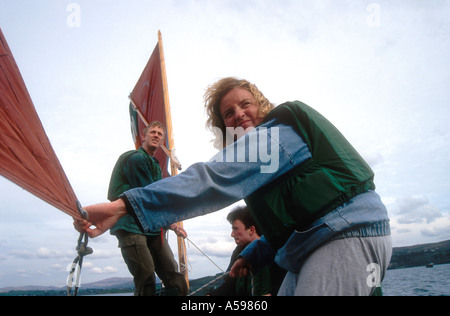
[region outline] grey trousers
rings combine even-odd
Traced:
[[[392,255],[392,244],[390,235],[380,237],[359,237],[333,240],[326,243],[314,251],[306,260],[303,264],[298,274],[288,272],[283,282],[278,295],[281,296],[367,296],[372,295],[383,279]]]

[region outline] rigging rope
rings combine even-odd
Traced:
[[[223,274],[222,274],[210,282],[193,292],[188,295],[189,296],[194,296],[210,286],[224,278],[230,274],[230,271],[226,272],[222,269],[205,253],[194,243],[187,237],[184,239],[187,239],[189,243],[190,243],[218,268]],[[255,297],[255,282],[253,272],[250,268],[249,272],[249,276],[251,281],[251,295]]]
[[[197,290],[189,294],[188,296],[194,296],[203,290],[209,287],[213,284],[217,282],[223,278],[225,278],[228,274],[229,276],[229,272],[225,272],[227,273],[224,273],[215,279],[208,283],[203,286]]]
[[[84,256],[88,255],[93,253],[93,249],[87,246],[88,244],[88,237],[87,233],[80,233],[78,240],[78,244],[76,248],[78,255],[74,260],[71,267],[67,281],[67,296],[77,296],[80,285],[81,270]],[[88,220],[88,213],[82,208],[80,203],[77,200],[78,211],[83,219]]]
[[[196,248],[210,261],[222,272],[224,273],[226,272],[222,269],[209,257],[194,243],[187,237],[185,239],[189,242]]]

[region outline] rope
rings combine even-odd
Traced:
[[[222,272],[224,273],[226,272],[222,269],[209,257],[194,243],[187,237],[185,238],[198,250],[210,261]]]
[[[77,296],[79,287],[80,287],[80,282],[81,270],[84,256],[88,255],[93,253],[93,249],[87,246],[88,244],[88,237],[87,233],[80,233],[76,250],[78,254],[74,260],[71,267],[67,281],[67,296]],[[78,212],[79,212],[82,218],[88,220],[88,215],[86,211],[82,208],[80,203],[77,201]]]
[[[213,284],[217,282],[228,275],[229,275],[229,272],[226,272],[202,287],[192,293],[191,293],[187,296],[193,296],[197,294],[206,288],[207,288]]]
[[[255,281],[254,277],[253,272],[250,268],[249,270],[249,274],[251,281],[251,296],[254,297],[255,295]]]
[[[205,253],[194,243],[188,238],[186,237],[187,240],[210,261],[211,261],[220,271],[224,273],[218,277],[200,288],[192,293],[191,293],[187,296],[193,296],[197,294],[203,290],[209,287],[223,278],[224,278],[229,275],[230,272],[226,272],[222,269]],[[253,273],[253,272],[250,268],[249,273],[249,274],[251,282],[251,295],[255,297],[255,281]]]
[[[201,292],[203,290],[211,286],[215,283],[219,281],[229,275],[230,272],[226,272],[224,273],[215,279],[208,283],[203,286],[195,291],[189,294],[188,296],[194,296]],[[251,282],[251,296],[253,297],[257,296],[255,294],[255,283],[254,276],[252,270],[249,270],[249,274]]]

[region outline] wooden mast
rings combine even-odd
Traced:
[[[173,157],[174,143],[172,122],[167,80],[164,55],[163,49],[162,36],[160,31],[158,31],[158,40],[160,56],[161,67],[163,86],[164,100],[166,119],[167,130],[166,135],[168,143],[168,150],[170,154],[170,157]],[[184,238],[180,237],[177,237],[178,246],[179,266],[180,271],[185,277],[187,283],[189,288],[189,282],[187,266],[187,255],[185,243]],[[173,176],[177,174],[177,166],[174,161],[174,159],[170,159],[171,163],[171,175]],[[183,224],[181,221],[179,224],[183,228]]]

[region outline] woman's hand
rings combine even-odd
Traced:
[[[127,213],[124,201],[120,199],[110,203],[99,204],[90,206],[84,208],[88,214],[89,220],[83,220],[75,219],[73,224],[76,230],[80,232],[86,232],[90,238],[94,238],[99,236],[109,230],[113,226],[114,226],[121,217],[126,215]],[[92,226],[96,226],[93,229]]]

